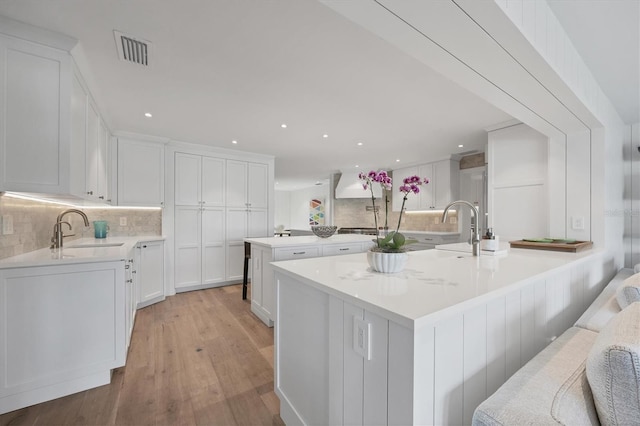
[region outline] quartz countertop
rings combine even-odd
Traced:
[[[457,236],[461,234],[458,232],[443,232],[427,231],[423,231],[403,230],[401,228],[400,233],[407,234],[429,235],[448,236]]]
[[[59,249],[45,248],[0,260],[0,269],[23,267],[48,266],[54,265],[114,261],[127,259],[132,248],[140,242],[164,240],[165,236],[108,237],[104,239],[84,238],[64,242],[64,246]],[[112,245],[122,243],[119,247]],[[87,245],[95,245],[95,247],[87,247]],[[86,247],[76,247],[82,245]]]
[[[372,242],[375,237],[371,235],[351,234],[335,234],[327,238],[321,238],[314,235],[308,236],[276,237],[252,238],[245,238],[244,241],[253,244],[274,248],[290,247],[311,246],[337,244]]]
[[[296,280],[376,313],[411,328],[427,323],[431,323],[512,290],[514,286],[521,286],[534,279],[539,279],[554,271],[558,271],[577,261],[586,261],[600,252],[593,250],[580,253],[565,253],[518,249],[511,249],[507,257],[487,256],[474,257],[469,254],[451,251],[431,250],[408,252],[409,258],[404,271],[396,274],[383,274],[372,271],[367,262],[365,253],[340,256],[293,260],[271,263],[276,271],[291,276]]]

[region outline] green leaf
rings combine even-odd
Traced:
[[[393,238],[394,245],[398,248],[402,247],[405,243],[405,238],[403,234],[399,233],[394,233]]]

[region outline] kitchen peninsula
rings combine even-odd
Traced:
[[[473,257],[469,254],[437,250],[411,252],[404,272],[389,275],[372,272],[363,254],[299,260],[274,263],[277,296],[275,329],[275,389],[280,399],[282,420],[289,424],[470,424],[474,409],[512,374],[575,322],[608,281],[603,274],[599,251],[574,254],[512,249],[507,256],[487,256]]]

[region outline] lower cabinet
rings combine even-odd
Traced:
[[[137,308],[141,308],[161,301],[165,299],[164,283],[164,241],[141,241],[136,247],[136,267],[137,301]]]
[[[111,370],[125,364],[126,348],[125,307],[126,293],[124,261],[102,262],[22,268],[0,269],[0,316],[2,324],[0,328],[0,414],[109,383],[111,378]]]
[[[434,249],[436,245],[452,243],[457,243],[460,239],[460,234],[456,233],[454,234],[431,234],[422,232],[420,233],[402,232],[407,239],[413,239],[418,242],[407,245],[409,251],[425,250]]]

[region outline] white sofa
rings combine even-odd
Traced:
[[[472,422],[474,426],[519,425],[592,425],[627,424],[640,425],[640,363],[638,356],[640,349],[640,302],[617,302],[623,289],[628,289],[627,285],[640,280],[640,274],[634,275],[633,269],[622,269],[572,327],[560,336],[524,366],[475,410]],[[640,293],[640,289],[633,287],[634,297]],[[620,303],[627,308],[621,310]]]

